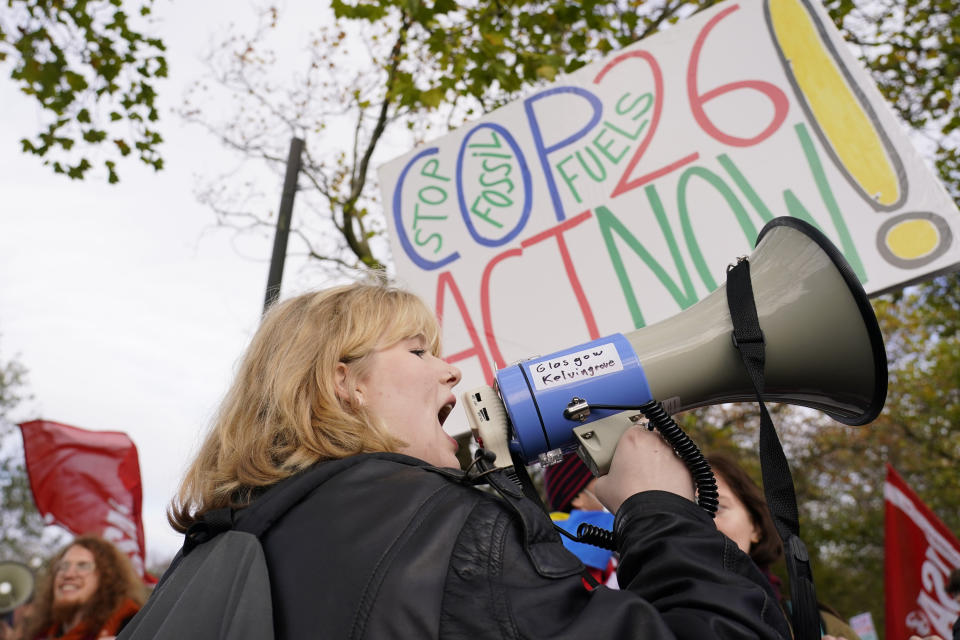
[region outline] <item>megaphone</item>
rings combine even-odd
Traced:
[[[12,561],[0,562],[0,615],[4,615],[12,611],[22,604],[30,600],[34,586],[34,574],[27,565]]]
[[[497,454],[496,466],[510,466],[512,453],[527,463],[553,464],[578,447],[587,465],[598,474],[605,474],[622,431],[643,418],[638,412],[613,409],[592,409],[584,415],[577,405],[638,406],[657,399],[669,414],[713,404],[756,400],[756,394],[732,338],[732,323],[724,285],[687,310],[654,325],[625,334],[616,334],[497,370],[495,389],[485,385],[462,393],[471,428],[483,447]],[[884,406],[887,387],[887,366],[883,341],[874,312],[858,279],[837,248],[815,227],[796,218],[782,217],[768,222],[758,236],[756,248],[749,257],[754,299],[766,349],[764,400],[816,408],[845,425],[864,425],[875,419]]]

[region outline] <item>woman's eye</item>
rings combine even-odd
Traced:
[[[412,353],[418,357],[423,358],[427,350],[423,349],[415,349],[410,351]]]

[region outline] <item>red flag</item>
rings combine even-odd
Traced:
[[[948,528],[917,496],[888,463],[884,490],[885,502],[885,568],[886,640],[906,640],[913,635],[927,636],[935,633],[944,638],[952,637],[951,626],[958,616],[957,603],[945,593],[945,582],[952,569],[960,567],[960,543]]]
[[[150,584],[157,581],[145,571],[145,545],[141,514],[142,494],[139,464],[136,446],[124,432],[91,431],[50,421],[36,420],[19,424],[23,437],[27,471],[36,506],[46,522],[59,524],[76,535],[96,534],[111,542],[129,556],[139,574]]]

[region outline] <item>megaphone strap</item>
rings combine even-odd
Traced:
[[[736,264],[728,267],[726,293],[733,327],[732,336],[733,345],[741,355],[758,395],[762,394],[764,390],[765,342],[762,330],[760,326],[752,288],[749,259],[740,258]]]
[[[761,417],[759,440],[759,451],[764,492],[775,524],[784,546],[793,602],[791,619],[796,640],[817,640],[821,637],[819,617],[811,566],[808,553],[799,536],[799,517],[793,480],[785,454],[763,400],[764,381],[765,347],[754,299],[748,259],[741,259],[727,270],[727,299],[733,326],[732,340],[746,368],[757,396]]]

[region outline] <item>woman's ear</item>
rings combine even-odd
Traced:
[[[349,370],[348,365],[342,362],[338,362],[336,367],[334,380],[335,384],[336,394],[341,401],[348,404],[356,403],[358,405],[363,405],[364,401],[362,388],[358,385],[353,385],[353,380]],[[356,386],[352,390],[351,386]]]
[[[337,397],[343,402],[348,403],[352,401],[352,395],[349,391],[347,380],[349,376],[349,371],[347,365],[342,362],[338,362],[336,366],[334,380]]]

